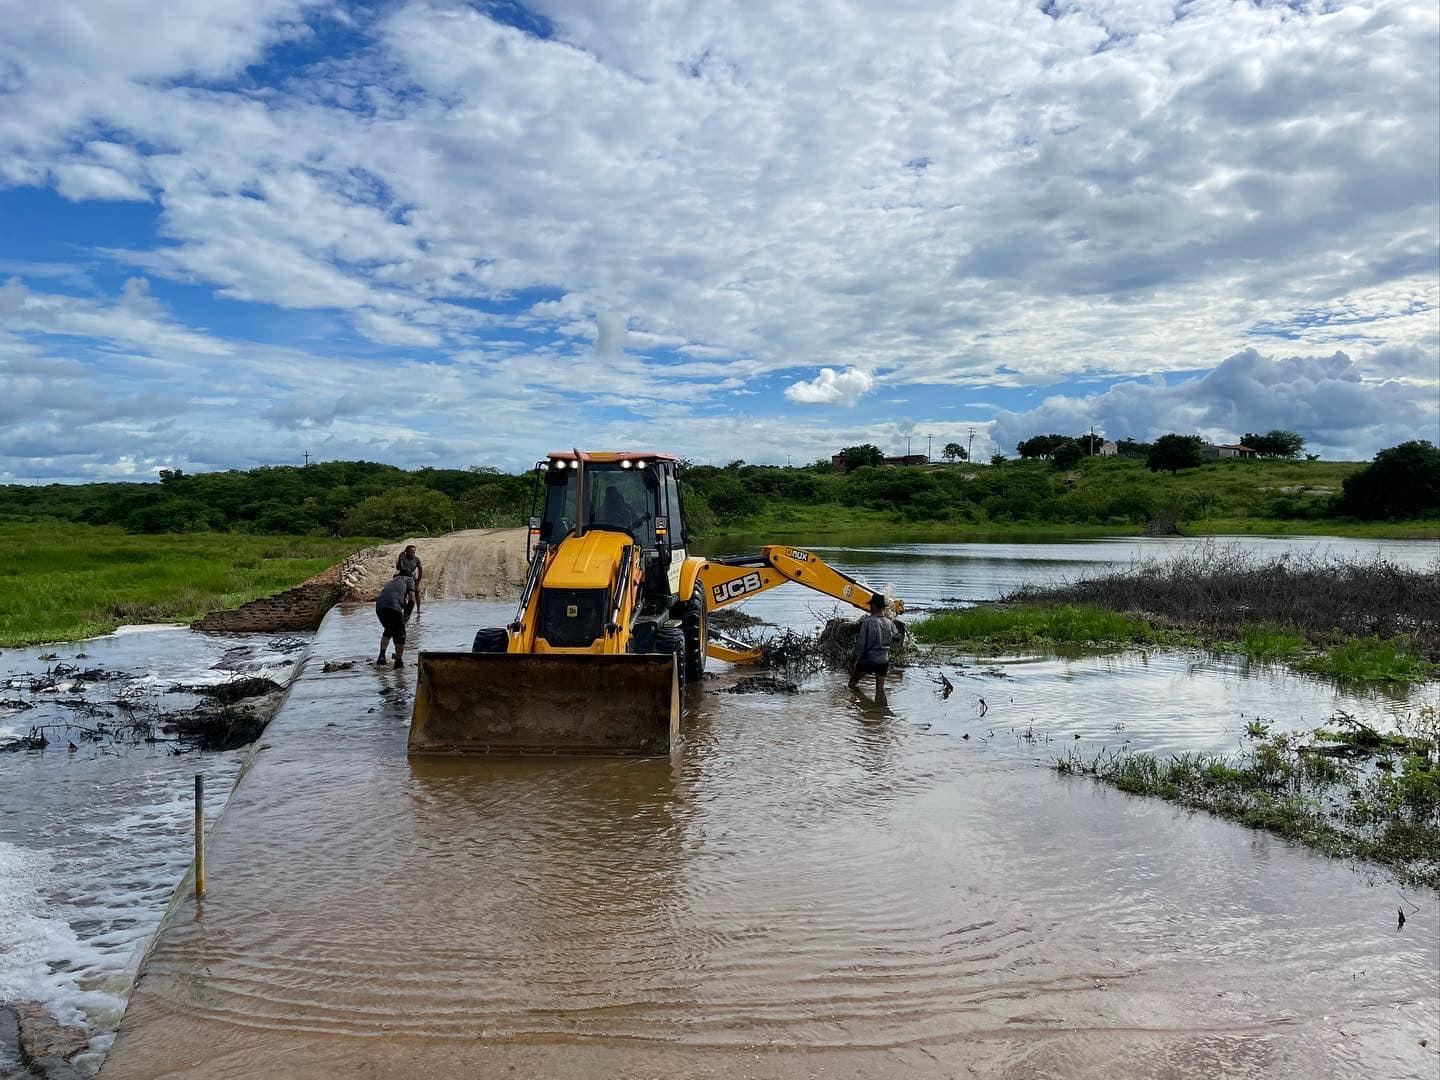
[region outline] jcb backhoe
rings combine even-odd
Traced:
[[[514,620],[506,626],[478,630],[470,652],[422,651],[408,750],[426,754],[507,753],[664,755],[678,737],[682,699],[699,689],[708,656],[734,663],[758,663],[761,650],[710,631],[707,613],[792,580],[864,609],[873,590],[830,567],[810,551],[769,545],[752,555],[711,559],[688,555],[675,457],[654,453],[553,453],[537,465],[541,511],[530,519],[527,576]]]

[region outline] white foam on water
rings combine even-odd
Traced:
[[[99,635],[103,637],[118,637],[146,633],[150,633],[177,629],[183,627],[184,623],[154,623],[150,624],[129,624],[120,626],[109,635]]]
[[[0,983],[0,1001],[33,1001],[45,1006],[60,1023],[71,1026],[114,1025],[124,1010],[125,995],[87,978],[102,956],[96,943],[83,941],[70,923],[76,912],[46,896],[55,884],[47,853],[21,848],[0,840]]]

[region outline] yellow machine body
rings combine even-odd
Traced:
[[[665,754],[679,737],[681,709],[688,679],[698,684],[706,657],[742,664],[759,662],[762,650],[709,630],[707,613],[789,582],[801,584],[863,609],[876,593],[808,551],[781,545],[764,546],[757,554],[708,560],[686,554],[675,458],[656,454],[581,454],[552,454],[536,468],[546,476],[546,517],[531,519],[531,565],[515,618],[507,627],[479,631],[472,652],[422,652],[408,750],[418,754]],[[632,500],[608,523],[591,504],[597,492],[623,489]]]

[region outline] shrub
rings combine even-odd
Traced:
[[[364,535],[400,538],[410,535],[431,535],[449,531],[455,521],[455,508],[451,499],[439,492],[427,489],[398,489],[363,499],[346,518],[346,530],[352,535]]]
[[[1372,464],[1343,480],[1343,493],[1335,506],[1339,513],[1367,519],[1411,517],[1440,510],[1440,450],[1427,440],[1412,440],[1378,452]]]

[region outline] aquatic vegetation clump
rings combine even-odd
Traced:
[[[1053,606],[1036,605],[982,606],[938,611],[913,626],[913,633],[919,641],[934,644],[959,644],[984,647],[1045,646],[1059,645],[1084,647],[1117,648],[1165,643],[1185,643],[1180,635],[1155,628],[1144,620],[1091,605],[1065,604]]]
[[[1287,660],[1295,658],[1305,652],[1308,644],[1304,636],[1282,627],[1269,624],[1256,624],[1243,628],[1238,651],[1249,660],[1261,662]]]
[[[1400,635],[1393,638],[1356,638],[1333,645],[1316,655],[1300,661],[1297,665],[1299,669],[1341,680],[1373,682],[1412,682],[1429,678],[1440,666],[1420,655],[1410,635]]]
[[[1440,761],[1436,761],[1439,729],[1433,710],[1420,716],[1417,732],[1383,733],[1338,713],[1334,729],[1318,729],[1307,734],[1276,733],[1235,757],[1198,753],[1160,755],[1127,750],[1103,751],[1090,757],[1072,750],[1053,763],[1061,774],[1090,776],[1130,793],[1158,797],[1277,834],[1335,857],[1362,859],[1382,865],[1404,884],[1440,889]]]

